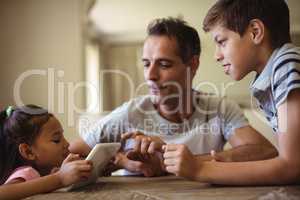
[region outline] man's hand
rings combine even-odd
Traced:
[[[139,153],[138,153],[132,151],[125,153],[123,152],[119,152],[116,157],[114,162],[116,166],[118,166],[127,170],[131,172],[137,172],[142,174],[147,177],[158,176],[163,174],[164,172],[161,168],[161,161],[158,157],[157,155],[152,155],[147,157],[143,156]]]
[[[165,145],[165,141],[164,143],[158,136],[149,136],[143,134],[143,133],[136,131],[138,132],[134,132],[126,133],[122,134],[121,139],[125,141],[125,140],[130,139],[134,139],[135,141],[134,150],[135,152],[139,152],[143,154],[148,154],[146,153],[153,154],[157,151],[161,152],[163,144],[164,145]]]
[[[124,142],[128,139],[134,139],[134,146],[129,149],[124,149],[116,155],[114,162],[116,167],[113,169],[124,168],[129,171],[134,172],[138,172],[142,173],[145,177],[156,176],[160,176],[166,173],[165,172],[162,155],[162,147],[165,143],[158,137],[154,136],[147,136],[140,132],[133,132],[129,133],[122,134],[122,139]]]
[[[187,146],[180,144],[171,144],[163,146],[163,148],[165,152],[163,155],[164,159],[164,163],[167,171],[176,175],[177,176],[179,176],[192,179],[195,178],[195,175],[200,167],[195,156],[191,153]]]

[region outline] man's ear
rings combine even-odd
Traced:
[[[36,156],[35,155],[32,151],[31,147],[27,144],[25,143],[21,143],[19,146],[19,151],[22,157],[27,160],[35,160]]]
[[[189,63],[189,66],[191,70],[193,76],[195,76],[199,66],[200,60],[199,62],[199,57],[198,55],[194,55],[191,59]]]
[[[258,44],[262,43],[263,39],[264,41],[265,35],[265,26],[263,22],[261,20],[257,19],[254,19],[250,21],[249,25],[249,29],[251,36],[251,38],[254,43],[254,44]]]

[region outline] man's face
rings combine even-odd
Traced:
[[[191,84],[193,76],[191,70],[191,68],[184,63],[178,53],[178,49],[176,40],[167,36],[149,36],[146,40],[144,44],[142,59],[144,67],[144,76],[147,82],[149,89],[150,94],[155,96],[157,101],[160,103],[166,103],[173,100],[184,97],[187,91],[191,89]]]
[[[256,64],[255,61],[256,60],[255,55],[255,47],[253,44],[249,31],[247,30],[242,37],[237,33],[230,30],[220,25],[216,25],[216,26],[212,28],[211,33],[216,45],[215,55],[215,59],[222,64],[225,73],[235,80],[240,80],[250,72],[252,71]]]

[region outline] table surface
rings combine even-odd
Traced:
[[[81,200],[81,199],[88,200],[114,200],[120,199],[125,200],[129,199],[140,200],[158,200],[163,199],[182,200],[195,199],[234,200],[239,199],[252,200],[256,199],[260,200],[289,199],[293,200],[300,199],[300,185],[294,186],[274,186],[252,187],[237,187],[219,186],[196,182],[183,179],[172,176],[148,178],[142,177],[129,177],[113,176],[111,177],[103,177],[99,178],[96,184],[90,185],[75,191],[69,192],[55,192],[33,196],[25,199],[28,200]]]

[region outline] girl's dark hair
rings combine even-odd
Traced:
[[[0,112],[0,184],[3,184],[8,177],[16,168],[26,164],[26,160],[20,155],[19,150],[19,146],[21,143],[25,143],[29,145],[32,145],[39,134],[42,127],[49,119],[52,115],[46,110],[38,106],[32,105],[25,105],[27,106],[13,108],[11,113],[7,112],[7,109]]]

